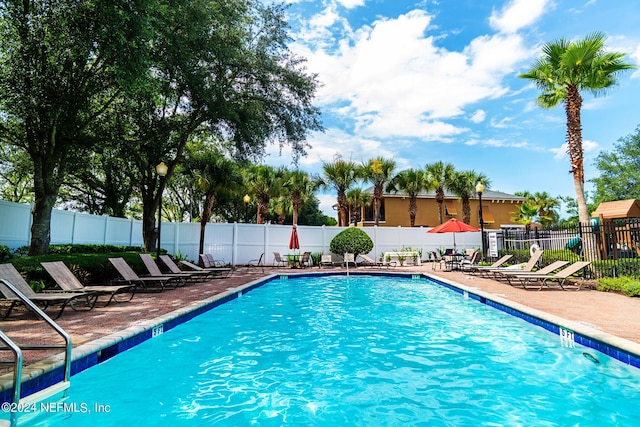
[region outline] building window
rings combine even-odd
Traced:
[[[488,205],[482,205],[483,218],[483,223],[486,224],[491,224],[495,223],[495,220],[492,214]]]
[[[364,221],[367,222],[374,222],[374,211],[373,200],[370,204],[365,206],[364,209]],[[380,203],[380,212],[379,221],[385,221],[385,200],[381,198]]]
[[[455,205],[453,201],[446,201],[445,199],[444,204],[444,210],[445,216],[450,216],[452,217],[457,215],[457,210]]]

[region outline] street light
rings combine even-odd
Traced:
[[[161,226],[162,196],[164,185],[164,180],[169,168],[167,166],[163,161],[157,165],[155,169],[160,181],[159,186],[160,196],[159,200],[158,213],[158,223],[157,246],[157,257],[159,258],[160,254],[161,236]]]
[[[483,219],[482,206],[482,194],[485,188],[483,184],[479,181],[478,181],[475,188],[478,195],[479,201],[479,221],[481,230],[482,252],[482,258],[486,260],[486,252],[484,236],[484,229],[483,225],[484,223]]]
[[[251,200],[249,195],[247,194],[245,194],[244,198],[243,196],[243,201],[245,205],[245,223],[248,223],[248,208],[250,201]]]

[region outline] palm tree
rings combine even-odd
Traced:
[[[460,171],[453,174],[449,189],[461,199],[462,206],[463,222],[470,225],[471,216],[470,199],[476,192],[475,187],[478,182],[482,183],[486,189],[490,189],[490,181],[484,174],[473,171]]]
[[[242,179],[236,163],[230,159],[226,158],[223,154],[216,150],[200,151],[193,150],[185,162],[185,169],[197,179],[198,189],[204,193],[204,200],[200,217],[200,234],[199,253],[204,253],[204,242],[206,226],[210,219],[213,207],[217,196],[223,191],[227,191],[232,188],[240,186]]]
[[[371,194],[364,190],[359,188],[355,188],[350,190],[346,193],[347,203],[348,208],[350,215],[350,221],[356,224],[361,221],[362,215],[362,207],[370,204],[372,200]]]
[[[532,80],[542,92],[537,99],[537,104],[544,108],[553,108],[560,103],[564,103],[567,121],[567,148],[570,159],[578,205],[579,221],[583,224],[589,224],[589,214],[584,192],[584,173],[581,116],[582,99],[581,90],[591,91],[595,95],[600,95],[608,88],[616,83],[622,71],[634,67],[622,61],[623,53],[605,51],[604,43],[606,39],[605,33],[595,32],[583,39],[575,42],[564,39],[559,39],[543,46],[543,56],[536,61],[528,72],[520,75],[520,77]]]
[[[428,186],[435,189],[435,196],[438,207],[439,223],[443,224],[443,208],[445,192],[445,189],[449,189],[451,183],[455,172],[454,165],[450,163],[446,163],[439,161],[434,163],[426,165],[426,173]]]
[[[314,180],[310,179],[308,174],[299,170],[287,171],[284,172],[283,181],[283,188],[289,193],[293,214],[293,223],[294,225],[298,223],[298,217],[303,204],[313,193],[315,186]]]
[[[406,194],[409,199],[409,207],[410,223],[412,227],[415,225],[415,219],[417,211],[417,197],[422,190],[426,189],[425,173],[421,170],[417,169],[408,169],[397,174],[387,185],[387,192],[392,192],[396,193],[400,191]]]
[[[525,225],[527,235],[530,231],[531,225],[538,214],[538,208],[534,205],[528,201],[526,201],[520,205],[519,210],[511,213],[515,215],[512,219],[514,222]]]
[[[367,163],[362,165],[362,175],[365,181],[372,183],[374,187],[373,196],[374,217],[375,225],[379,225],[381,203],[384,187],[391,179],[396,166],[395,161],[385,159],[381,157],[377,157],[368,161]]]
[[[559,201],[546,192],[537,192],[530,196],[528,201],[537,209],[537,219],[540,224],[544,226],[549,226],[556,222],[559,217],[555,209],[559,207]]]
[[[346,193],[357,181],[359,177],[359,172],[357,166],[354,162],[345,160],[338,157],[331,163],[324,163],[323,168],[325,177],[318,180],[318,186],[322,188],[327,188],[331,187],[336,190],[337,194],[338,210],[338,225],[343,226],[348,225],[347,214],[347,204]]]
[[[280,187],[278,184],[279,177],[283,174],[283,170],[276,170],[274,167],[266,165],[255,165],[247,169],[245,175],[246,186],[249,192],[254,194],[257,200],[257,224],[264,224],[269,210],[269,202],[271,197],[277,196]]]

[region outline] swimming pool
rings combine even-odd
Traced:
[[[640,416],[640,374],[637,370],[595,351],[563,342],[557,336],[426,280],[384,276],[325,276],[275,280],[74,377],[67,398],[51,407],[44,416],[28,425],[83,426],[90,424],[104,426],[135,422],[144,425],[255,425],[259,426],[300,425],[328,426],[415,425],[444,426],[475,425],[632,425]]]

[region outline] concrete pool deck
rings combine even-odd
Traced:
[[[502,301],[511,302],[591,328],[595,333],[602,332],[630,341],[635,352],[640,344],[640,299],[617,294],[600,292],[588,289],[577,291],[523,289],[490,279],[459,272],[447,272],[432,269],[430,263],[421,266],[403,267],[392,269],[370,269],[361,267],[354,271],[379,271],[395,273],[424,273],[494,297]],[[100,340],[143,325],[153,319],[169,315],[177,310],[200,305],[206,300],[271,274],[344,271],[344,268],[311,268],[303,270],[292,270],[288,268],[265,268],[264,272],[255,268],[238,268],[231,277],[157,293],[138,293],[131,302],[113,303],[106,307],[97,306],[90,312],[75,312],[68,308],[56,322],[72,337],[75,359],[81,348],[91,347]],[[0,329],[19,344],[43,343],[42,337],[48,337],[46,343],[60,343],[60,339],[30,313],[17,309],[8,319],[0,322]],[[41,371],[54,360],[59,360],[58,352],[26,351],[24,365],[33,367],[32,372]],[[3,367],[0,373],[0,391],[10,378],[11,368]],[[25,375],[30,370],[25,367]],[[8,358],[3,354],[2,359]]]

